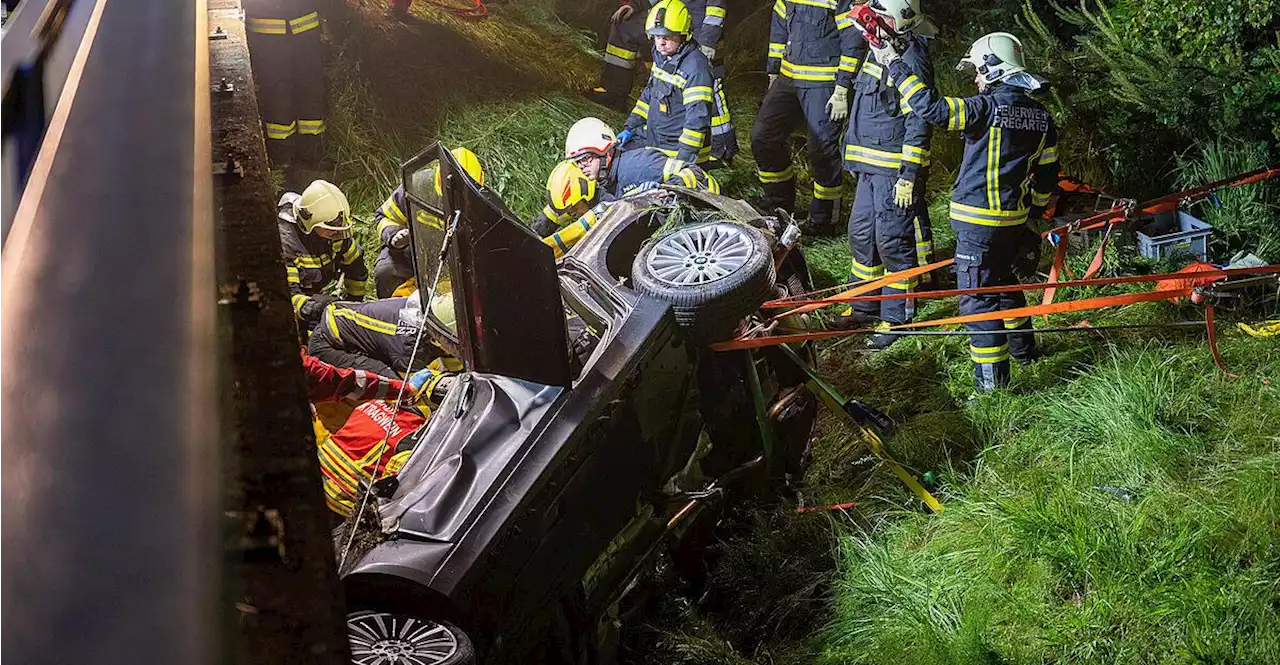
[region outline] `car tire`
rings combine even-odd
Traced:
[[[408,662],[426,665],[473,665],[477,662],[474,647],[469,637],[457,626],[446,621],[430,619],[403,613],[366,610],[350,612],[347,617],[347,627],[352,664],[389,665]]]
[[[647,241],[640,249],[632,265],[633,286],[637,292],[672,304],[677,322],[691,341],[702,344],[730,339],[743,318],[757,311],[773,289],[775,275],[770,238],[757,229],[741,224],[721,221],[682,226]]]

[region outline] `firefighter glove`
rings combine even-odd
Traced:
[[[406,228],[402,228],[395,232],[390,239],[389,243],[392,248],[399,249],[403,249],[409,246],[410,240],[410,231]]]
[[[633,138],[634,132],[629,129],[625,129],[616,135],[617,143],[618,147],[623,147],[627,142]]]
[[[896,183],[894,189],[894,200],[896,205],[901,208],[909,208],[913,202],[914,181],[904,178],[899,178]]]
[[[716,54],[716,50],[714,47],[703,45],[702,44],[699,48],[709,61],[714,61]]]
[[[826,104],[826,111],[831,122],[841,122],[848,117],[849,101],[846,87],[837,85],[833,93]]]
[[[882,39],[880,47],[870,43],[869,46],[879,64],[886,68],[894,61],[899,59],[900,55],[896,47],[890,39]]]
[[[299,316],[304,322],[313,323],[318,322],[327,307],[337,300],[334,297],[326,294],[317,294],[309,297],[302,305],[299,309]]]
[[[411,388],[415,393],[420,392],[422,388],[438,375],[434,370],[427,368],[418,371],[411,375],[408,381]]]
[[[610,17],[610,21],[615,24],[625,21],[633,15],[635,10],[629,3],[623,3],[618,8]]]

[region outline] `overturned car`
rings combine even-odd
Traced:
[[[665,572],[697,569],[700,536],[727,500],[780,487],[803,467],[817,404],[805,387],[806,374],[778,351],[712,353],[706,346],[750,324],[764,300],[810,289],[808,272],[788,221],[762,215],[741,200],[665,186],[611,204],[591,232],[560,260],[494,194],[467,178],[448,152],[436,144],[404,166],[416,274],[422,291],[437,294],[426,311],[425,335],[463,361],[465,369],[428,422],[399,474],[369,486],[360,518],[338,537],[353,663],[595,663],[611,661],[623,617]]]

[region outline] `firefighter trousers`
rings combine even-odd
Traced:
[[[316,162],[324,155],[323,134],[325,130],[326,100],[323,48],[318,11],[311,11],[297,17],[248,16],[246,20],[252,67],[258,90],[258,99],[268,154],[274,164],[283,165],[296,161]]]
[[[310,336],[308,342],[308,353],[318,359],[336,367],[365,370],[384,377],[396,379],[402,379],[390,366],[376,359],[363,355],[347,351],[334,345],[331,337],[321,324]]]
[[[808,154],[814,182],[809,221],[812,228],[828,227],[833,223],[834,211],[842,193],[842,164],[840,150],[842,128],[828,117],[825,106],[834,89],[834,83],[815,87],[797,87],[789,77],[779,77],[769,89],[762,102],[751,133],[751,146],[757,162],[758,175],[763,189],[766,209],[780,208],[794,213],[796,196],[795,176],[791,161],[789,141],[792,132],[803,123],[807,129]]]
[[[374,270],[374,279],[377,298],[382,299],[393,297],[395,290],[408,279],[414,277],[414,268],[408,249],[396,249],[384,246],[381,250],[376,260]]]
[[[1021,233],[1020,227],[988,227],[953,221],[956,234],[955,264],[957,276],[957,287],[961,289],[1016,284],[1013,265]],[[974,369],[975,389],[979,392],[988,392],[1006,385],[1010,379],[1010,358],[1029,358],[1036,352],[1030,317],[1021,318],[978,322],[966,324],[970,337],[970,355]],[[1026,302],[1023,292],[961,295],[959,299],[959,315],[978,314],[1024,307]]]
[[[927,210],[920,196],[916,196],[911,208],[898,207],[894,200],[894,188],[898,179],[896,175],[859,173],[854,201],[848,224],[848,239],[852,257],[850,281],[877,279],[887,272],[897,272],[927,263],[931,249],[931,234],[927,222]],[[914,316],[914,299],[898,299],[855,303],[856,310],[879,318],[892,324],[905,323]],[[919,290],[920,278],[914,277],[882,287],[883,296]]]

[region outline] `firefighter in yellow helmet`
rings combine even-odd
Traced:
[[[300,194],[288,192],[281,197],[278,206],[278,225],[293,309],[296,316],[310,328],[319,320],[325,308],[337,299],[327,293],[329,285],[341,278],[343,296],[353,300],[363,300],[368,273],[361,247],[351,235],[351,216],[348,200],[338,187],[324,180],[315,180]]]
[[[692,22],[689,11],[680,0],[661,0],[650,11],[646,20],[646,32],[653,40],[654,63],[648,83],[618,136],[620,146],[624,148],[647,146],[656,148],[687,163],[707,162],[711,157],[710,137],[713,112],[714,79],[710,62],[691,37]]]
[[[530,226],[535,233],[544,237],[553,233],[560,227],[571,223],[583,216],[600,200],[600,192],[594,179],[590,178],[570,159],[559,163],[553,170],[547,181],[547,202],[539,216]]]
[[[407,215],[409,208],[405,199],[403,183],[397,187],[375,213],[374,217],[383,246],[378,255],[374,269],[374,278],[377,298],[390,298],[400,285],[414,276],[413,259],[410,253],[410,232]],[[474,152],[464,147],[457,147],[450,152],[471,178],[483,187],[485,180],[485,175],[479,159]],[[420,209],[416,214],[420,223],[431,225],[443,225],[442,221]],[[437,196],[442,193],[437,170],[434,186]]]

